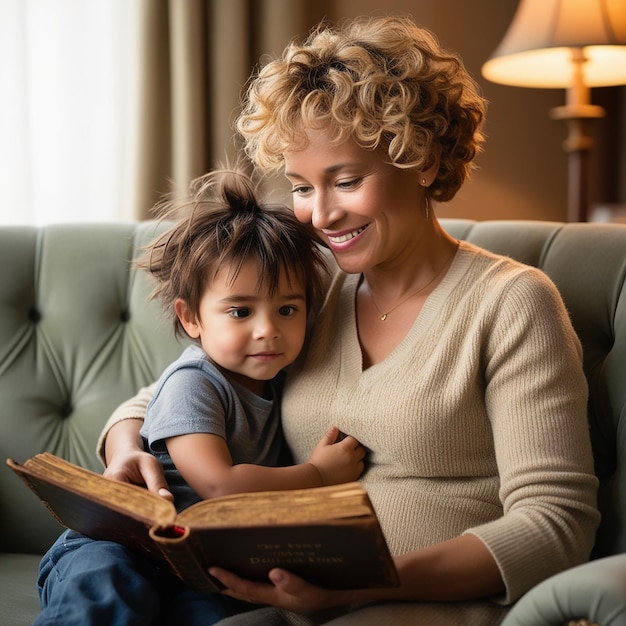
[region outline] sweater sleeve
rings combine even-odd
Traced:
[[[126,401],[117,408],[108,419],[99,437],[96,448],[97,455],[106,468],[105,449],[106,438],[111,428],[120,421],[128,419],[139,419],[144,421],[147,407],[155,392],[157,383],[156,382],[151,385],[143,388],[132,398]]]
[[[500,495],[504,514],[501,518],[466,531],[476,535],[486,544],[499,565],[506,587],[505,604],[514,601],[530,588],[549,576],[588,559],[599,520],[596,504],[597,487],[587,421],[587,386],[582,367],[582,349],[556,287],[543,273],[531,268],[520,272],[494,305],[485,343],[486,406],[491,424],[500,479]]]

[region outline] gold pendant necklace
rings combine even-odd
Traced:
[[[459,243],[457,241],[452,253],[446,260],[442,266],[433,277],[433,278],[417,290],[411,293],[392,308],[385,312],[381,311],[376,303],[372,293],[368,285],[368,293],[373,304],[379,314],[378,318],[380,322],[384,322],[390,314],[410,299],[427,289],[442,273],[454,256],[458,248]]]

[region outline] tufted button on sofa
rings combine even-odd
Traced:
[[[102,470],[93,450],[103,424],[115,407],[145,385],[155,380],[167,363],[177,357],[183,349],[162,317],[158,303],[148,301],[150,287],[146,277],[129,263],[158,231],[155,222],[138,223],[0,228],[0,457],[23,461],[41,451],[49,451],[93,470]],[[600,483],[600,506],[603,518],[598,534],[592,562],[552,577],[526,594],[504,620],[505,626],[566,625],[571,619],[612,626],[626,625],[626,538],[626,440],[626,356],[626,226],[513,221],[475,222],[468,220],[442,220],[443,225],[452,235],[541,268],[553,279],[562,294],[583,345],[590,389],[589,420]],[[62,530],[40,503],[2,462],[0,466],[0,625],[31,624],[39,609],[35,583],[39,558]]]

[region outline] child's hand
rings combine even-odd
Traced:
[[[167,485],[162,466],[154,456],[141,450],[130,449],[119,454],[111,460],[104,472],[104,477],[114,480],[145,486],[151,491],[172,502],[174,498]]]
[[[353,436],[344,436],[339,430],[337,426],[332,426],[324,435],[311,454],[308,461],[316,467],[320,474],[324,485],[338,484],[355,480],[363,473],[366,449]]]

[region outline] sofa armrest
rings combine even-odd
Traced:
[[[532,589],[520,599],[507,615],[501,626],[565,626],[572,621],[584,619],[593,624],[604,626],[626,626],[626,553],[589,562],[565,571],[549,578]]]

